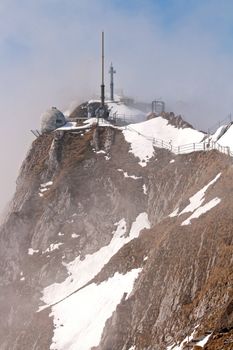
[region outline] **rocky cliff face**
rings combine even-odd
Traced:
[[[233,171],[231,158],[216,151],[198,152],[176,156],[167,150],[154,148],[153,156],[142,167],[138,162],[121,130],[105,126],[97,128],[93,127],[86,130],[62,131],[42,135],[35,140],[22,166],[11,207],[0,231],[0,301],[1,305],[0,322],[0,350],[63,349],[133,350],[152,349],[156,350],[201,349],[233,349],[233,283],[232,266],[233,260],[232,215]]]

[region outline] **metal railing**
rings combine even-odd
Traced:
[[[116,112],[109,116],[108,120],[114,124],[114,125],[123,126],[131,124],[138,123],[139,122],[138,117],[137,115],[134,115],[120,114]]]
[[[164,148],[176,154],[184,154],[191,153],[197,151],[207,151],[216,150],[220,152],[230,156],[233,157],[233,153],[228,146],[222,146],[216,142],[210,141],[204,141],[197,143],[193,143],[181,145],[179,146],[173,145],[171,141],[169,142],[159,139],[154,138],[143,134],[134,129],[130,126],[126,125],[124,129],[134,132],[152,142],[154,146],[160,148]]]
[[[220,120],[214,124],[210,127],[208,129],[208,134],[214,133],[217,129],[223,125],[227,124],[232,123],[232,117],[231,112],[227,117],[221,120]]]

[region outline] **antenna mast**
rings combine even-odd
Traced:
[[[114,74],[116,73],[116,69],[115,71],[111,62],[110,71],[109,69],[110,77],[110,97],[111,101],[114,101]]]
[[[104,32],[102,32],[102,76],[101,93],[101,107],[104,108],[105,97],[105,93],[104,76]]]

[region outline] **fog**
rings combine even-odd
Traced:
[[[109,1],[105,0],[46,0],[32,1],[2,0],[0,6],[0,92],[1,114],[0,160],[2,170],[0,174],[0,210],[2,210],[13,193],[18,170],[33,139],[30,129],[39,128],[40,115],[51,105],[65,111],[73,101],[80,102],[98,93],[100,82],[100,43],[101,31],[105,30],[106,62],[106,71],[112,61],[117,72],[115,79],[116,88],[123,89],[124,93],[141,101],[151,102],[155,98],[162,98],[166,103],[167,110],[180,113],[197,128],[206,129],[225,117],[233,110],[232,87],[233,68],[232,31],[231,27],[233,8],[233,3],[229,1],[190,1],[188,6],[185,0],[163,1],[148,1],[130,0],[125,2],[118,0]],[[106,75],[106,86],[110,80]]]

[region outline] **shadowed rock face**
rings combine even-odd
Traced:
[[[43,288],[55,282],[62,282],[68,275],[63,263],[73,261],[78,255],[82,259],[88,254],[92,254],[110,242],[115,223],[125,217],[128,232],[132,223],[140,213],[147,211],[152,229],[141,232],[140,236],[124,246],[115,254],[93,280],[98,284],[118,272],[123,273],[139,267],[143,268],[129,298],[124,297],[111,317],[106,323],[98,350],[128,350],[132,345],[137,349],[165,349],[169,345],[180,342],[197,327],[196,340],[207,332],[213,333],[205,349],[232,349],[232,293],[233,289],[232,262],[232,198],[233,188],[232,181],[233,171],[231,159],[215,151],[176,156],[165,150],[155,148],[155,157],[144,167],[138,166],[138,160],[129,152],[129,146],[118,129],[100,128],[98,134],[93,129],[84,134],[59,132],[43,135],[36,139],[22,166],[17,183],[17,189],[7,216],[0,230],[0,302],[1,306],[0,321],[0,350],[49,349],[53,335],[53,321],[49,308],[37,314]],[[167,216],[178,207],[181,211],[189,204],[189,198],[211,181],[221,171],[221,177],[205,194],[205,204],[215,197],[221,198],[220,204],[198,218],[191,221],[191,225],[180,225],[191,213],[173,217]],[[47,248],[56,243],[63,243],[56,249],[51,251]],[[96,154],[94,146],[106,152]],[[30,247],[36,252],[32,255],[28,254]],[[138,178],[125,177],[124,172]],[[72,233],[78,237],[72,239]]]

